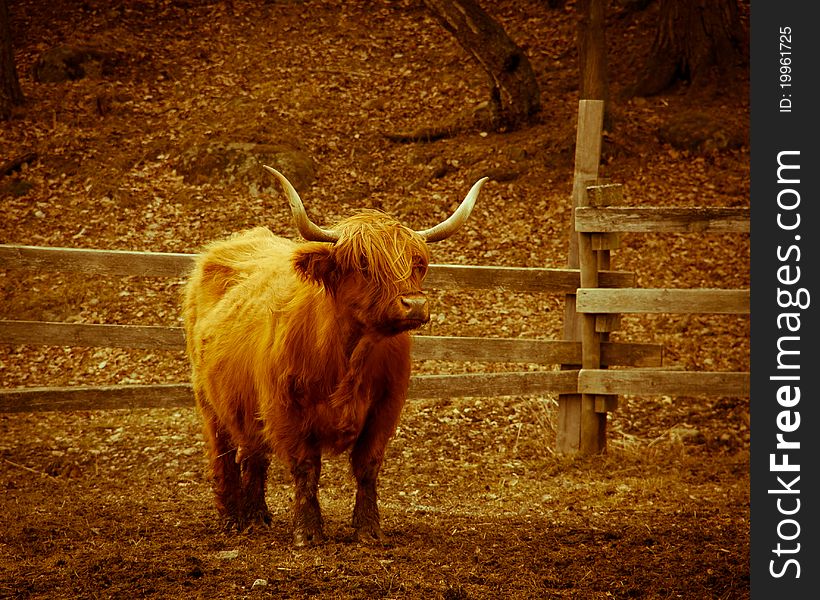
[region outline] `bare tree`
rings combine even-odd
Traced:
[[[13,106],[22,104],[24,100],[16,69],[12,47],[10,20],[6,0],[0,0],[0,119],[4,120],[9,118]]]
[[[650,95],[662,92],[678,81],[687,81],[696,86],[704,85],[718,78],[724,79],[732,74],[734,67],[747,56],[746,37],[739,17],[738,0],[660,0],[658,27],[652,50],[643,74],[633,90],[636,95]]]
[[[484,70],[489,77],[491,126],[498,130],[516,128],[530,121],[540,109],[540,90],[529,60],[524,52],[507,34],[501,25],[482,9],[475,0],[424,0],[425,4],[439,23],[456,38],[458,42]]]

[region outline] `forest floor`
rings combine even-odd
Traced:
[[[287,204],[264,172],[235,173],[221,164],[189,165],[198,149],[236,144],[286,145],[308,159],[300,192],[315,220],[329,224],[359,208],[380,208],[418,229],[442,220],[480,176],[492,175],[467,226],[432,249],[434,263],[565,267],[578,95],[574,2],[557,11],[536,0],[492,2],[492,13],[530,56],[542,91],[543,110],[533,125],[514,132],[484,132],[468,118],[489,93],[483,73],[415,0],[267,2],[190,0],[50,2],[11,0],[10,7],[17,64],[27,102],[0,130],[0,162],[32,152],[37,158],[0,180],[0,244],[193,253],[212,240],[258,224],[295,239]],[[609,416],[607,454],[580,459],[555,454],[556,397],[535,396],[411,401],[389,448],[380,483],[381,518],[389,540],[382,548],[355,543],[349,522],[355,488],[344,458],[327,460],[320,493],[329,541],[303,550],[292,547],[288,514],[292,491],[284,469],[272,466],[267,492],[274,522],[268,530],[231,534],[219,528],[206,475],[200,419],[193,408],[0,414],[0,598],[309,598],[749,598],[749,399],[729,397],[625,397]],[[748,78],[716,90],[677,89],[652,98],[630,98],[625,92],[636,80],[652,42],[657,6],[631,14],[615,2],[607,22],[612,102],[601,167],[602,176],[623,185],[627,203],[648,206],[749,206]],[[181,281],[0,270],[0,319],[178,326]],[[184,353],[101,348],[0,346],[0,387],[186,382],[189,376]],[[749,235],[691,235],[628,235],[612,260],[615,268],[635,271],[640,287],[749,287]],[[563,299],[550,294],[431,291],[432,320],[422,334],[554,339],[560,337]],[[613,339],[663,344],[669,366],[713,371],[749,371],[749,321],[746,316],[626,316]],[[43,84],[31,76],[41,53],[62,43],[96,48],[86,78]],[[514,369],[501,358],[489,364],[418,361],[416,373]],[[710,123],[714,134],[706,144],[682,147],[672,132],[685,123]],[[399,143],[390,134],[456,123],[450,136],[436,141]]]

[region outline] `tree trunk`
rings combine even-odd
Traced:
[[[661,0],[658,27],[651,54],[642,77],[633,90],[635,95],[647,96],[663,92],[679,81],[688,81],[694,86],[705,86],[712,82],[725,81],[731,74],[733,67],[743,60],[746,52],[745,38],[739,15],[737,0]]]
[[[12,47],[10,20],[6,0],[0,0],[0,119],[8,119],[13,106],[22,104],[24,99],[17,74]]]
[[[487,14],[475,0],[423,0],[440,25],[452,34],[463,48],[473,57],[488,75],[490,83],[490,103],[491,126],[497,130],[516,128],[530,121],[540,109],[540,90],[530,63],[524,51],[511,40],[499,23]]]
[[[605,111],[608,100],[608,70],[605,28],[605,0],[578,0],[576,7],[578,18],[577,40],[579,55],[580,79],[580,99],[602,100],[605,104]]]

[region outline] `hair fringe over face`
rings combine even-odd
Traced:
[[[334,229],[340,232],[340,238],[334,247],[335,260],[338,268],[345,272],[358,272],[379,287],[394,293],[401,284],[408,281],[413,277],[414,269],[421,268],[425,273],[429,260],[429,251],[423,238],[414,231],[402,225],[396,220],[378,211],[368,210],[344,220]]]

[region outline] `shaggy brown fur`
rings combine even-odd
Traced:
[[[241,528],[271,521],[265,499],[265,480],[270,455],[276,455],[290,467],[295,486],[293,521],[295,542],[299,545],[322,539],[322,519],[317,495],[322,453],[350,451],[352,470],[358,486],[352,521],[360,540],[382,540],[375,486],[387,444],[395,429],[405,400],[410,374],[410,330],[426,322],[429,313],[421,287],[429,259],[428,247],[419,235],[379,212],[367,211],[344,221],[334,228],[342,235],[336,244],[313,242],[295,244],[260,227],[208,246],[198,259],[185,291],[184,309],[187,350],[192,364],[194,392],[204,420],[218,511],[228,525]]]

